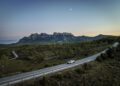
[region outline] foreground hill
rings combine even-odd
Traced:
[[[69,60],[72,59],[81,59],[99,52],[105,49],[113,43],[114,41],[109,40],[107,43],[107,40],[98,40],[96,41],[87,42],[81,43],[70,43],[60,44],[42,45],[16,45],[0,46],[0,77],[3,77],[20,73],[30,71],[39,69],[55,65],[65,63]],[[17,55],[14,54],[16,53]]]
[[[49,76],[46,76],[42,78],[38,78],[33,80],[28,81],[15,85],[16,86],[22,86],[20,85],[25,86],[120,86],[120,45],[116,48],[109,48],[109,50],[104,54],[103,54],[96,59],[96,61],[86,64],[82,65],[83,66],[78,66],[78,67],[72,70],[67,70],[63,72],[60,72],[57,74]]]
[[[41,33],[41,34],[36,33],[32,34],[31,35],[27,37],[23,37],[23,38],[19,40],[18,44],[34,44],[47,43],[45,44],[52,43],[68,43],[71,42],[69,43],[76,42],[80,42],[89,41],[98,40],[106,37],[108,36],[103,35],[99,35],[94,37],[82,36],[74,36],[73,34],[69,33],[64,33],[66,32],[62,33],[56,33],[56,32],[52,34]]]

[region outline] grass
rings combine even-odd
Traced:
[[[96,60],[96,61],[85,64],[82,65],[78,67],[73,69],[74,70],[68,70],[61,72],[58,73],[50,76],[44,76],[43,78],[39,78],[29,81],[28,81],[14,85],[17,86],[22,86],[20,85],[25,86],[120,86],[120,44],[117,48],[113,48],[111,49],[112,53],[111,54],[107,53],[104,54],[105,58],[104,60],[102,56],[97,57],[102,59],[100,60],[102,61]],[[113,58],[110,57],[113,56]]]
[[[65,63],[69,60],[72,59],[81,59],[94,54],[101,51],[105,49],[111,45],[111,43],[104,42],[98,41],[94,41],[90,42],[78,43],[66,44],[62,44],[44,45],[22,45],[12,46],[1,47],[0,50],[0,77],[3,77],[12,75],[24,72],[35,70],[60,64]],[[13,56],[11,53],[12,50],[15,50],[19,56],[19,58],[14,60],[12,60]]]

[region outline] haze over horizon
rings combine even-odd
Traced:
[[[45,32],[46,33],[51,34],[54,32],[70,32],[74,34],[75,35],[81,35],[94,36],[99,34],[110,35],[120,35],[120,1],[118,0],[0,0],[0,13],[1,11],[0,20],[0,40],[17,40],[25,36],[27,36],[31,34],[32,33],[41,33]]]

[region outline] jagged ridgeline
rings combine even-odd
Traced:
[[[94,37],[82,36],[75,36],[71,33],[65,33],[67,32],[59,33],[55,32],[52,34],[42,33],[38,34],[38,33],[31,34],[31,35],[27,37],[23,37],[23,38],[19,40],[18,44],[25,44],[40,43],[71,43],[74,42],[72,43],[77,42],[89,41],[96,40],[106,37],[105,35],[99,35]]]

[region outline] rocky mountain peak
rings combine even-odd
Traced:
[[[82,36],[75,36],[71,33],[63,32],[64,33],[55,32],[52,34],[43,33],[37,34],[39,33],[34,33],[27,37],[22,37],[24,38],[20,39],[18,43],[20,43],[24,44],[25,42],[25,44],[38,43],[53,43],[57,42],[56,43],[60,42],[64,42],[62,43],[67,42],[76,42],[89,41],[101,39],[105,37],[107,36],[105,36],[100,34],[100,35],[94,37]]]

